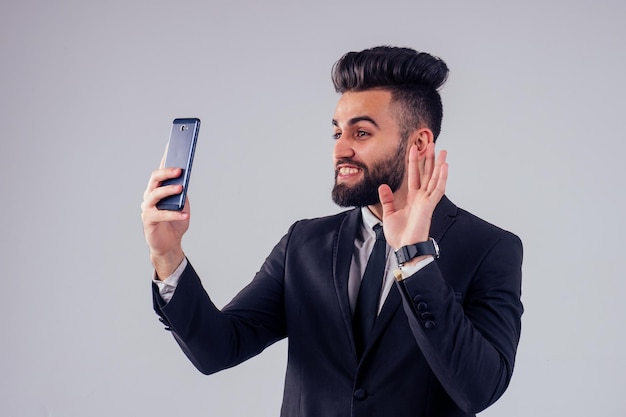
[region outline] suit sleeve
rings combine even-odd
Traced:
[[[267,347],[286,336],[283,294],[284,257],[289,235],[286,235],[275,247],[251,283],[242,290],[231,302],[220,311],[214,304],[204,289],[198,276],[190,263],[184,270],[172,299],[166,304],[162,300],[155,285],[153,283],[153,302],[154,308],[160,319],[171,332],[185,354],[199,371],[205,374],[210,374],[234,366],[259,353]]]
[[[521,331],[521,316],[523,309],[520,299],[521,287],[522,243],[516,236],[507,232],[486,248],[471,274],[465,294],[460,294],[444,277],[437,262],[433,262],[407,279],[397,282],[412,333],[434,373],[446,391],[459,407],[469,413],[478,413],[497,400],[506,389],[512,375],[515,355]]]

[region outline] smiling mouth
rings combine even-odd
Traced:
[[[356,174],[360,172],[360,168],[353,167],[349,167],[343,166],[345,167],[340,167],[337,172],[339,176],[348,176]]]
[[[335,179],[336,183],[349,181],[355,179],[362,173],[363,169],[353,165],[343,165],[337,167],[335,173]]]

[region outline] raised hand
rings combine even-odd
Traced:
[[[182,185],[172,185],[160,187],[161,183],[167,179],[176,178],[182,174],[180,168],[161,168],[152,173],[143,197],[143,201],[141,205],[143,226],[145,238],[150,250],[150,256],[158,277],[162,279],[167,278],[178,266],[185,256],[181,245],[182,237],[189,227],[190,212],[189,199],[187,198],[185,206],[182,211],[159,210],[155,205],[164,197],[180,193],[182,189]]]
[[[448,165],[446,161],[446,151],[441,151],[435,161],[434,142],[427,145],[426,151],[421,158],[418,154],[417,148],[414,144],[409,151],[408,172],[408,190],[405,207],[396,207],[393,193],[388,185],[381,185],[378,190],[383,212],[383,224],[386,241],[396,250],[403,246],[425,241],[429,238],[429,232],[433,211],[444,194],[448,171]]]

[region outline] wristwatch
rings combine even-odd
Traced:
[[[418,243],[411,245],[404,246],[397,250],[395,252],[396,257],[399,265],[401,266],[405,263],[417,257],[425,255],[431,255],[438,259],[439,255],[439,247],[437,243],[432,237],[427,241]]]

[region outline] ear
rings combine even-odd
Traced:
[[[409,148],[413,145],[417,146],[418,155],[418,159],[422,159],[424,157],[428,144],[434,141],[434,136],[431,130],[427,128],[421,128],[414,131],[411,135],[409,139]]]

